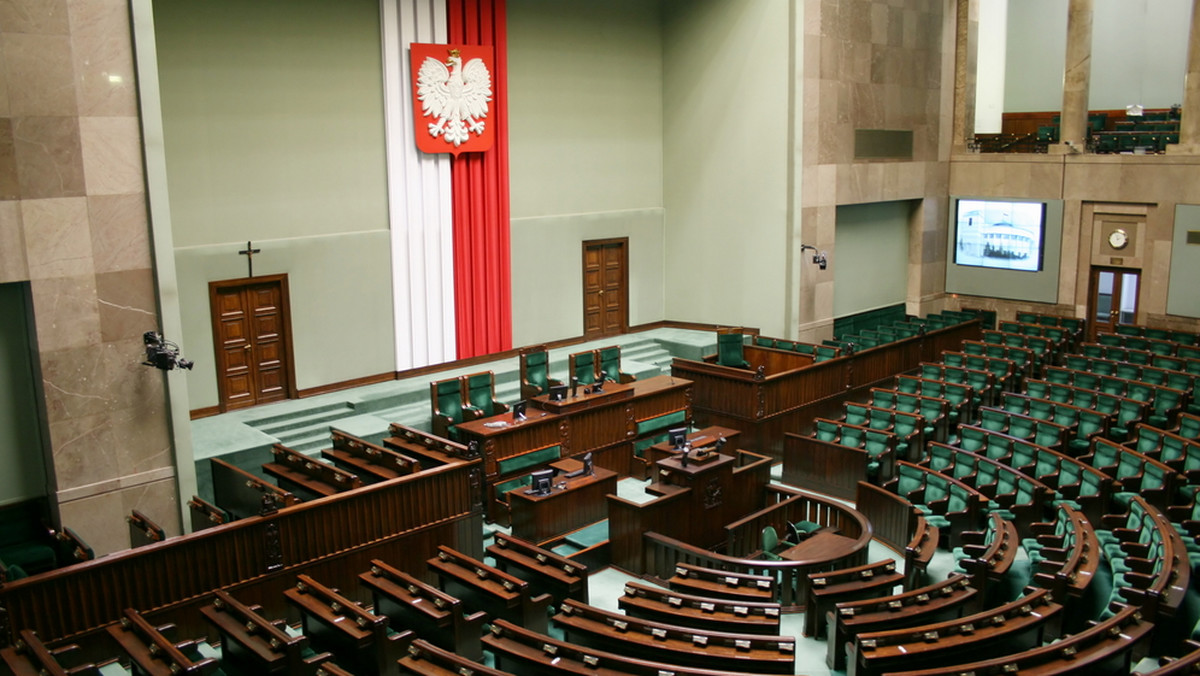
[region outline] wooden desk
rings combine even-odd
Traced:
[[[584,526],[607,518],[607,495],[616,493],[617,474],[610,470],[596,466],[593,474],[569,478],[557,477],[549,495],[541,496],[527,494],[523,487],[509,492],[508,497],[511,514],[512,535],[534,543],[541,543]],[[561,463],[578,463],[573,460],[566,460]]]
[[[841,558],[854,552],[857,540],[838,534],[831,530],[821,530],[797,544],[779,553],[782,558],[793,561],[822,560]]]
[[[609,383],[602,394],[571,397],[556,404],[561,413],[534,409],[529,410],[525,421],[514,421],[510,412],[457,425],[463,443],[476,441],[483,456],[485,474],[490,482],[501,477],[497,462],[531,450],[559,444],[562,457],[578,456],[589,451],[595,452],[596,464],[612,470],[623,476],[629,475],[632,458],[632,442],[637,436],[636,421],[685,409],[690,420],[691,380],[663,375],[624,384]],[[497,427],[488,423],[506,423]],[[528,472],[528,468],[512,475]]]
[[[737,430],[720,426],[709,426],[687,435],[687,439],[693,449],[712,446],[722,437],[727,440],[721,452],[730,455],[736,455],[735,451],[739,448],[741,432]],[[668,441],[655,444],[646,449],[644,460],[652,467],[660,460],[677,455],[678,451],[673,448]]]
[[[544,411],[560,414],[567,414],[632,397],[634,393],[634,384],[605,383],[600,392],[595,392],[592,386],[578,386],[576,395],[572,396],[568,388],[566,398],[559,400],[551,400],[549,393],[536,396],[529,400],[533,406]]]

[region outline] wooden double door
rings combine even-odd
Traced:
[[[289,303],[287,274],[210,282],[210,301],[216,353],[220,407],[221,412],[287,399],[295,396],[294,371],[291,354]]]
[[[592,339],[622,334],[628,330],[628,299],[627,238],[585,241],[583,245],[584,339]]]

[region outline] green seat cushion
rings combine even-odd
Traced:
[[[603,520],[595,523],[573,532],[565,536],[564,540],[568,543],[580,549],[585,549],[599,544],[609,539],[609,524],[607,520]]]
[[[531,468],[557,460],[561,457],[561,445],[555,445],[499,460],[497,464],[498,472],[502,475]]]
[[[680,410],[636,422],[636,431],[639,436],[657,430],[679,425],[687,421],[687,413],[685,409]]]
[[[40,572],[54,569],[58,565],[54,549],[50,546],[32,542],[15,544],[0,548],[0,560],[11,566],[18,566],[27,571]]]

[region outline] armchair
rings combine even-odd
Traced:
[[[548,393],[550,386],[561,385],[561,381],[549,377],[549,354],[545,346],[540,345],[523,350],[519,357],[520,363],[521,395],[523,399],[529,399],[538,395]]]
[[[582,352],[576,353],[569,356],[569,371],[572,377],[576,378],[579,385],[589,385],[595,383],[597,379],[595,355],[595,351],[590,350]]]
[[[468,419],[488,417],[507,411],[509,407],[505,404],[496,400],[494,390],[494,375],[492,371],[488,371],[469,375],[464,377],[467,386],[466,393],[467,402],[466,409]]]
[[[431,382],[432,430],[435,435],[457,441],[457,431],[454,427],[466,419],[461,377]]]
[[[718,343],[718,356],[717,361],[718,365],[740,368],[749,368],[749,364],[744,358],[744,344],[743,333],[722,333],[717,335]]]
[[[621,350],[620,346],[610,346],[598,350],[599,366],[600,376],[605,379],[620,383],[627,383],[635,380],[634,376],[621,372]]]

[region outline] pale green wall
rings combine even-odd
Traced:
[[[907,201],[837,206],[836,225],[836,255],[830,254],[830,261],[834,274],[834,289],[833,314],[835,318],[905,302],[907,289],[910,218],[916,203]]]
[[[154,7],[172,220],[177,248],[250,239],[273,239],[386,228],[387,214],[379,12],[378,0],[290,0],[286,3],[213,0],[198,2],[158,1]]]
[[[1180,204],[1175,208],[1175,220],[1167,303],[1167,314],[1200,318],[1200,245],[1190,245],[1186,243],[1187,231],[1200,231],[1200,206]]]
[[[246,259],[236,253],[250,239],[263,251],[254,260],[255,274],[289,273],[297,387],[304,389],[395,370],[378,0],[294,0],[284,3],[218,0],[200,3],[157,1],[154,7],[170,204],[184,334],[179,342],[197,365],[188,378],[190,406],[195,409],[218,404],[207,282],[247,276]]]
[[[1165,108],[1182,102],[1192,2],[1188,0],[1095,0],[1093,10],[1091,72],[1089,90],[1089,110],[1123,109],[1128,104],[1139,103],[1148,108]],[[1065,61],[1068,0],[1008,0],[1008,14],[1004,112],[1058,111],[1062,104],[1062,81]],[[990,29],[980,24],[981,33]]]
[[[784,335],[788,235],[787,231],[789,176],[789,3],[784,0],[671,0],[664,3],[663,73],[664,141],[664,202],[667,210],[665,311],[669,319],[760,327],[766,335]]]
[[[658,3],[632,0],[597,3],[589,0],[509,0],[508,5],[511,224],[514,346],[582,335],[582,241],[629,236],[630,322],[634,325],[663,319],[662,77],[662,42]]]
[[[28,285],[23,283],[0,284],[0,316],[5,318],[0,324],[0,468],[0,505],[7,504],[46,495],[45,463],[36,402],[38,398],[34,377],[34,354],[30,342],[27,301],[26,296]]]

